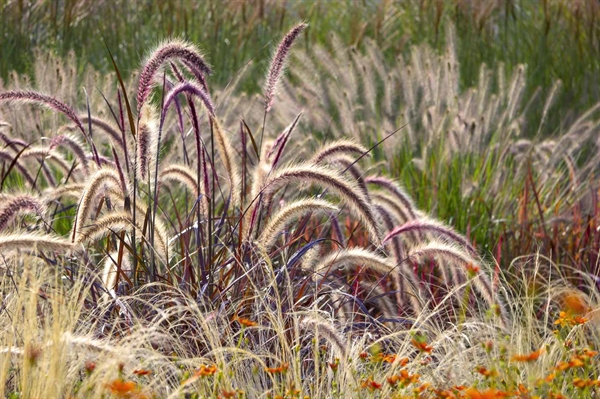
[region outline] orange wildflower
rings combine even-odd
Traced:
[[[575,291],[571,291],[567,293],[562,295],[561,299],[562,305],[565,311],[571,315],[581,315],[589,312],[591,309],[583,297],[583,295]]]
[[[371,378],[370,377],[367,379],[362,381],[361,384],[361,388],[366,389],[364,388],[371,390],[371,391],[378,390],[382,388],[382,384],[378,383]]]
[[[267,372],[274,374],[285,373],[289,367],[289,363],[283,363],[281,366],[272,368],[266,367],[263,369]]]
[[[411,341],[412,345],[416,347],[419,351],[427,353],[429,353],[434,349],[425,342],[421,340],[412,339]]]
[[[580,357],[586,359],[586,360],[598,355],[598,352],[590,349],[584,349]]]
[[[393,386],[397,386],[396,385],[400,379],[400,376],[398,375],[394,375],[390,377],[387,377],[387,381],[389,385]]]
[[[204,365],[201,365],[199,369],[195,371],[194,376],[199,377],[211,376],[215,374],[217,370],[218,370],[216,365],[212,365],[208,366]]]
[[[236,393],[238,392],[234,391],[223,390],[225,389],[221,390],[221,396],[222,394],[223,398],[228,399],[232,398],[238,394]]]
[[[420,376],[419,374],[409,374],[408,370],[403,369],[402,371],[401,369],[399,374],[403,383],[403,384],[407,385],[408,384],[415,383],[419,380]]]
[[[470,277],[475,277],[478,273],[480,271],[480,267],[471,263],[467,263],[466,268],[467,272]]]
[[[535,351],[528,354],[514,355],[511,359],[511,360],[521,362],[532,362],[537,360],[544,351],[543,348],[539,348],[541,349]]]
[[[236,321],[244,327],[248,328],[249,327],[253,327],[258,325],[259,324],[249,319],[243,318],[237,317],[239,316],[234,316],[233,320]]]
[[[568,326],[572,326],[579,325],[587,323],[590,320],[581,316],[576,315],[572,315],[566,312],[562,311],[559,313],[559,317],[554,323],[555,325],[559,325],[563,327]]]
[[[335,358],[333,362],[328,362],[329,367],[335,372],[338,369],[339,365],[339,358]]]
[[[471,399],[498,399],[508,397],[509,393],[492,388],[487,389],[481,391],[474,388],[470,388],[465,392],[466,398]]]
[[[526,395],[529,391],[527,387],[525,387],[521,382],[518,386],[518,390],[514,393],[517,395]]]
[[[426,390],[432,385],[428,383],[423,383],[418,387],[413,390],[414,392],[414,393],[418,394],[421,393]]]
[[[387,381],[390,385],[395,386],[400,382],[403,387],[410,384],[418,382],[420,375],[418,374],[410,374],[406,369],[402,369],[398,374],[387,378]]]
[[[585,364],[584,359],[577,355],[573,355],[569,361],[568,362],[558,361],[557,366],[556,365],[555,370],[560,371],[564,371],[571,368],[583,367]]]
[[[366,352],[363,352],[359,353],[359,358],[363,360],[367,359],[369,356],[370,355]]]
[[[138,389],[137,384],[132,381],[125,381],[121,379],[116,379],[109,384],[105,385],[110,391],[114,395],[120,398],[129,398],[133,396]]]
[[[498,372],[495,369],[489,370],[485,367],[484,366],[480,366],[476,368],[476,370],[477,372],[485,377],[487,377],[492,378],[498,376]]]
[[[85,370],[87,374],[91,374],[95,369],[96,368],[96,364],[93,362],[89,361],[85,363]]]
[[[582,379],[578,377],[573,379],[573,384],[574,386],[581,389],[594,386],[600,386],[600,380]]]
[[[433,389],[435,393],[439,399],[457,399],[457,396],[452,392],[448,390]]]

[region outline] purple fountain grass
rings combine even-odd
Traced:
[[[19,195],[6,198],[1,198],[3,207],[0,211],[0,231],[5,230],[12,220],[18,215],[22,213],[33,213],[41,217],[43,216],[45,208],[42,201],[35,197],[28,195]]]
[[[174,86],[165,97],[161,119],[161,125],[162,125],[167,112],[170,106],[174,101],[178,94],[183,93],[187,93],[195,96],[199,98],[210,115],[213,116],[215,115],[215,108],[213,104],[212,100],[208,94],[204,90],[201,86],[196,83],[190,82],[183,82]]]
[[[300,23],[290,30],[283,39],[279,45],[275,53],[271,62],[267,76],[266,84],[264,92],[264,96],[265,112],[269,112],[273,105],[276,93],[278,83],[281,78],[287,57],[290,50],[295,41],[300,34],[308,25],[305,23]]]
[[[34,251],[38,250],[57,251],[69,251],[75,249],[72,243],[60,237],[53,235],[47,235],[19,232],[8,235],[0,235],[0,250],[4,255],[9,251],[13,250]]]
[[[20,172],[20,176],[24,178],[33,188],[35,185],[35,181],[32,177],[29,172],[21,163],[14,159],[15,155],[11,154],[4,150],[0,150],[0,159],[10,164],[14,162],[14,167]],[[7,172],[3,172],[4,174],[3,178],[6,178]]]
[[[71,238],[74,243],[77,232],[77,229],[82,228],[91,211],[92,204],[96,196],[102,185],[109,183],[118,188],[121,189],[121,182],[117,170],[104,168],[97,171],[90,179],[86,187],[81,196],[78,208],[75,217],[75,221],[72,230]],[[126,193],[122,193],[122,195],[126,195]]]
[[[76,139],[67,134],[62,134],[52,138],[49,147],[50,150],[60,146],[64,146],[70,148],[75,156],[79,161],[87,174],[88,168],[88,161],[84,150],[80,142]]]
[[[372,239],[376,244],[380,244],[380,239],[379,224],[371,206],[362,195],[354,182],[349,181],[343,178],[338,172],[322,166],[317,166],[311,163],[288,167],[276,172],[267,179],[262,191],[266,194],[272,193],[284,185],[295,182],[309,182],[327,188],[338,194],[339,196],[363,222]]]
[[[5,143],[7,148],[14,146],[19,146],[24,147],[28,145],[29,144],[24,141],[16,138],[13,138],[1,131],[0,132],[0,139]]]
[[[98,127],[101,131],[105,133],[110,137],[111,141],[120,147],[125,152],[125,145],[123,139],[122,134],[113,127],[110,123],[100,118],[96,117],[91,117],[89,119],[87,115],[81,117],[82,123],[91,123],[93,127]]]
[[[68,118],[75,123],[85,137],[85,131],[82,122],[72,108],[55,98],[45,94],[33,91],[8,91],[6,92],[0,93],[0,102],[10,102],[33,103],[41,104],[47,107],[58,111],[64,114]]]
[[[177,181],[185,185],[196,198],[201,194],[198,191],[198,183],[193,171],[185,166],[179,165],[169,165],[160,171],[160,181],[166,180],[170,180]]]
[[[279,162],[283,154],[284,149],[302,114],[302,112],[300,112],[293,121],[284,131],[277,139],[271,148],[267,156],[268,160],[273,151],[277,148],[277,153],[272,163],[274,169]]]
[[[339,164],[344,169],[342,169],[344,173],[349,173],[356,181],[360,189],[365,197],[369,202],[371,201],[369,192],[366,184],[364,180],[364,173],[355,162],[352,158],[345,156],[341,156],[336,158],[334,164]]]
[[[355,154],[362,155],[368,153],[368,151],[365,147],[350,140],[338,140],[327,144],[317,151],[313,157],[312,156],[311,162],[318,164],[322,162],[331,157],[337,157],[341,155],[354,153]]]
[[[153,152],[158,135],[158,129],[159,129],[155,110],[152,105],[149,104],[142,109],[142,114],[139,121],[137,143],[137,161],[138,173],[141,179],[146,179],[149,175],[150,165],[155,154]]]
[[[478,257],[478,253],[474,247],[468,242],[468,240],[450,227],[430,218],[419,218],[421,219],[412,220],[400,226],[396,227],[385,236],[382,243],[384,244],[391,239],[407,232],[415,231],[420,233],[423,232],[433,232],[450,240],[466,248],[470,253],[470,255],[476,258]]]
[[[408,213],[411,219],[415,219],[414,205],[412,200],[408,194],[394,181],[385,177],[377,176],[370,176],[365,179],[366,184],[373,184],[385,189],[394,195],[402,204]]]
[[[439,242],[432,242],[413,249],[406,259],[419,260],[428,257],[436,257],[447,263],[458,263],[464,266],[458,269],[466,276],[473,270],[475,275],[473,279],[475,286],[481,295],[490,306],[499,305],[494,300],[494,296],[492,286],[487,275],[479,270],[479,263],[471,257],[465,252],[453,245]],[[504,314],[504,309],[501,313]]]
[[[140,75],[137,96],[137,111],[139,116],[142,107],[152,91],[152,84],[154,76],[162,64],[173,59],[181,60],[196,78],[205,89],[206,87],[203,75],[209,75],[211,72],[210,68],[196,47],[188,43],[177,40],[171,40],[162,44],[149,56],[145,62]]]
[[[298,218],[303,215],[319,212],[331,213],[339,211],[337,207],[329,202],[321,199],[315,199],[309,198],[294,201],[283,208],[271,217],[269,221],[262,230],[261,234],[258,240],[267,250],[274,245],[278,237],[280,232],[284,230],[293,220]]]

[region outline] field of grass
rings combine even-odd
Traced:
[[[272,0],[143,3],[70,1],[0,1],[0,368],[0,396],[15,398],[585,398],[600,395],[600,222],[598,52],[597,4],[592,1],[324,1],[284,2]]]

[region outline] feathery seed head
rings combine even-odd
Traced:
[[[209,75],[211,71],[203,56],[196,47],[189,43],[178,40],[170,40],[159,45],[146,60],[140,74],[137,96],[137,110],[139,116],[142,107],[150,95],[154,76],[160,67],[166,62],[174,59],[182,61],[189,69],[199,82],[204,82],[204,75]]]
[[[297,25],[288,32],[279,45],[274,55],[268,72],[265,90],[265,111],[269,112],[274,102],[277,86],[282,75],[286,59],[293,44],[302,31],[308,26],[305,22]]]

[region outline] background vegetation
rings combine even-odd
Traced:
[[[0,5],[0,77],[5,79],[10,71],[33,72],[33,53],[36,48],[51,49],[64,56],[72,49],[79,57],[80,68],[89,64],[99,71],[111,71],[111,65],[106,56],[105,40],[126,74],[136,68],[147,47],[169,36],[180,36],[200,45],[209,55],[209,60],[217,73],[214,78],[217,85],[224,85],[239,68],[252,58],[255,62],[254,77],[260,77],[264,72],[270,52],[266,50],[277,36],[297,20],[304,20],[310,24],[304,45],[309,48],[318,44],[331,45],[331,33],[336,32],[345,44],[361,47],[367,38],[372,38],[390,59],[409,52],[411,46],[426,43],[438,50],[444,49],[446,28],[450,22],[455,26],[458,40],[458,59],[462,67],[461,80],[463,87],[471,87],[475,82],[482,62],[494,69],[499,63],[505,63],[509,75],[518,64],[528,64],[527,81],[530,95],[538,86],[548,90],[557,79],[565,84],[551,127],[571,113],[581,111],[596,103],[599,96],[597,83],[600,59],[600,7],[597,2],[585,0],[433,0],[383,1],[361,0],[354,1],[328,0],[302,1],[267,0],[248,1],[244,0],[204,1],[169,0],[162,2],[97,1],[77,0],[28,2],[13,0],[1,0]],[[254,91],[258,89],[258,79],[247,79],[244,89]]]

